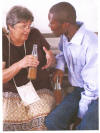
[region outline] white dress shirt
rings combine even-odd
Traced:
[[[65,67],[66,63],[67,64],[68,70],[68,78],[72,86],[74,86],[84,88],[85,91],[81,93],[81,99],[79,103],[79,106],[78,117],[82,118],[88,109],[88,105],[90,104],[92,100],[96,100],[98,97],[98,39],[96,34],[92,32],[85,29],[85,25],[82,23],[78,22],[76,23],[80,25],[80,27],[69,42],[68,41],[67,37],[65,35],[61,35],[59,44],[59,48],[61,52],[61,53],[56,56],[57,61],[57,65],[56,68],[64,71]]]

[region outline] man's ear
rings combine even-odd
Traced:
[[[65,29],[69,27],[69,23],[68,22],[64,22],[63,25],[63,29]]]

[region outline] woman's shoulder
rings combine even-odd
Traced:
[[[6,28],[3,27],[2,30],[2,38],[7,40],[8,36],[9,36],[7,31]]]
[[[30,34],[35,35],[36,36],[41,34],[39,30],[39,29],[32,27],[31,28]]]
[[[3,46],[8,45],[9,41],[7,35],[3,33],[2,34],[2,42]]]
[[[41,42],[44,38],[41,32],[36,28],[32,27],[29,35],[28,40],[30,40],[34,42],[35,41],[36,42],[41,40]]]

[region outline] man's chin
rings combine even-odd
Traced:
[[[53,33],[56,37],[60,37],[61,34],[55,33],[53,31]]]

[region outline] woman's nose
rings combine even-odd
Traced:
[[[28,26],[24,28],[24,31],[29,32],[30,31],[30,27]]]

